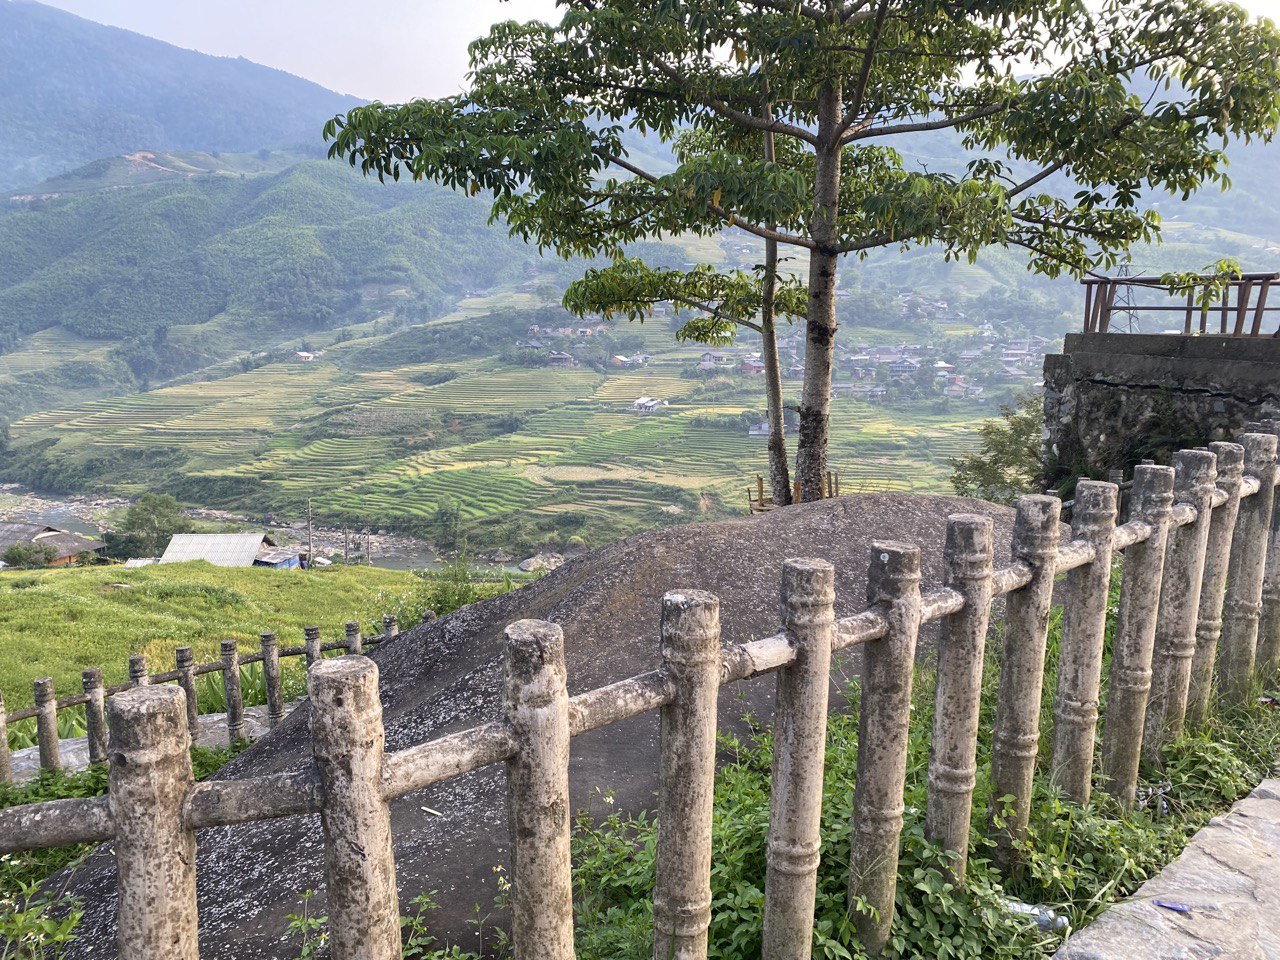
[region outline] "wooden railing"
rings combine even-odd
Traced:
[[[1198,333],[1234,337],[1280,337],[1280,326],[1271,332],[1265,329],[1265,315],[1280,312],[1280,304],[1267,305],[1270,288],[1280,281],[1280,273],[1252,273],[1242,275],[1224,286],[1219,301],[1212,304],[1201,302],[1201,293],[1194,288],[1186,293],[1186,304],[1167,302],[1152,304],[1116,303],[1121,291],[1157,290],[1169,296],[1168,285],[1159,277],[1091,277],[1084,280],[1086,296],[1083,333],[1104,333],[1129,332],[1117,327],[1115,320],[1117,314],[1130,317],[1145,313],[1178,315],[1181,319],[1182,334],[1188,336]],[[1215,282],[1215,278],[1205,277],[1201,287]]]
[[[189,735],[195,743],[200,736],[196,683],[198,676],[221,672],[224,697],[224,721],[229,742],[245,737],[244,699],[239,668],[261,662],[268,726],[273,727],[283,719],[285,710],[280,660],[295,657],[305,657],[308,668],[327,652],[359,653],[399,634],[398,617],[385,615],[382,634],[364,637],[357,621],[346,622],[344,640],[322,642],[319,627],[304,627],[304,645],[280,648],[276,633],[260,634],[260,652],[241,657],[235,640],[222,641],[220,659],[196,665],[189,645],[175,649],[176,669],[151,675],[144,655],[130,656],[128,666],[129,682],[105,686],[101,668],[86,669],[82,674],[83,693],[58,699],[51,676],[34,680],[34,707],[4,713],[4,696],[0,692],[0,783],[12,779],[12,763],[9,745],[8,725],[35,718],[40,769],[60,770],[62,762],[57,712],[82,707],[90,763],[104,763],[107,756],[106,706],[108,698],[140,686],[175,683],[184,690]]]
[[[517,956],[568,960],[574,954],[568,777],[571,738],[649,711],[661,711],[656,879],[653,894],[654,957],[699,960],[707,956],[717,701],[721,685],[778,672],[762,954],[768,960],[811,956],[830,663],[834,652],[860,646],[864,653],[849,890],[862,943],[873,955],[885,946],[893,919],[915,652],[921,624],[942,619],[926,813],[926,835],[956,856],[950,870],[962,882],[970,833],[984,652],[993,598],[1007,597],[991,767],[1001,815],[989,819],[999,859],[1010,863],[1028,827],[1052,593],[1057,576],[1066,574],[1066,599],[1054,703],[1051,777],[1069,799],[1084,803],[1091,788],[1112,557],[1124,553],[1120,606],[1112,651],[1102,756],[1106,790],[1122,808],[1134,804],[1139,761],[1206,716],[1213,695],[1237,704],[1251,697],[1256,675],[1271,677],[1280,663],[1280,515],[1274,510],[1278,424],[1272,421],[1232,442],[1178,453],[1173,467],[1138,465],[1127,522],[1117,525],[1115,484],[1081,481],[1068,542],[1061,543],[1057,498],[1026,495],[1017,505],[1010,560],[996,568],[990,518],[959,514],[947,523],[944,583],[923,592],[918,547],[880,541],[871,545],[867,609],[838,621],[834,614],[834,569],[822,560],[789,560],[783,568],[779,633],[722,647],[717,597],[695,590],[663,597],[659,667],[571,698],[567,693],[563,634],[555,623],[521,620],[506,629],[503,713],[488,723],[386,754],[376,663],[358,654],[313,662],[308,673],[314,761],[301,772],[193,783],[184,688],[157,684],[136,687],[111,698],[109,796],[55,801],[0,811],[0,853],[115,839],[120,955],[135,960],[197,957],[195,846],[201,828],[320,812],[334,960],[390,960],[401,955],[400,928],[388,802],[496,762],[508,764],[512,862],[511,936]]]

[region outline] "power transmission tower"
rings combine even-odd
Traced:
[[[1116,330],[1118,323],[1127,333],[1140,333],[1139,320],[1135,307],[1132,284],[1119,284],[1111,313],[1111,327]],[[1130,256],[1126,253],[1125,261],[1118,267],[1117,278],[1130,278],[1136,275]]]

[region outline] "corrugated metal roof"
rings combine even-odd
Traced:
[[[246,534],[180,534],[174,535],[160,560],[162,564],[200,560],[222,567],[251,567],[265,538],[262,534],[250,533]]]
[[[160,562],[159,558],[130,558],[124,562],[124,569],[134,569],[156,564]]]

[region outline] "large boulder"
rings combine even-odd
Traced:
[[[541,579],[513,593],[467,607],[402,635],[376,649],[389,750],[401,749],[498,716],[504,628],[522,617],[552,620],[563,626],[571,695],[642,672],[658,663],[660,598],[667,590],[696,588],[719,595],[724,642],[740,642],[773,634],[779,629],[778,595],[782,562],[790,556],[829,559],[837,569],[837,616],[852,615],[865,607],[869,544],[876,539],[907,541],[921,546],[926,589],[941,582],[941,557],[946,519],[957,512],[993,516],[998,564],[1007,556],[1013,511],[984,502],[945,496],[871,494],[807,504],[743,519],[675,527],[635,536],[571,560]],[[495,868],[508,858],[503,768],[494,766],[400,799],[391,806],[401,906],[418,893],[435,890],[440,907],[430,921],[439,937],[476,948],[475,910],[489,914],[497,891]],[[205,831],[199,837],[200,954],[207,960],[251,960],[283,956],[286,915],[298,911],[300,892],[324,889],[319,817],[307,816]],[[613,793],[617,807],[634,812],[651,806],[657,787],[658,716],[648,715],[574,739],[570,783],[576,808],[604,812],[603,793]],[[84,899],[85,913],[71,957],[114,956],[114,863],[105,850],[79,869],[70,890]],[[306,706],[218,773],[219,778],[244,778],[296,768],[310,757]],[[733,726],[748,712],[761,718],[771,715],[775,681],[768,676],[736,685],[721,697],[720,723]],[[842,660],[833,682],[839,683],[857,669],[856,660]],[[310,907],[325,912],[321,892]]]

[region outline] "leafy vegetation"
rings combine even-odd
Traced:
[[[160,557],[173,535],[191,532],[194,528],[180,504],[170,495],[145,493],[130,505],[116,529],[105,535],[109,555],[121,559],[137,557]]]
[[[1021,495],[1037,489],[1041,465],[1041,438],[1044,415],[1041,396],[1034,392],[1021,397],[1013,404],[1002,409],[1000,417],[986,420],[978,428],[979,443],[977,449],[953,460],[952,486],[958,495],[978,498],[1011,505]]]

